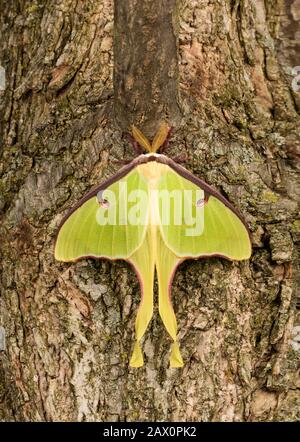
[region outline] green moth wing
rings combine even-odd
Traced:
[[[170,362],[170,367],[182,367],[183,363],[177,341],[177,324],[171,301],[171,290],[172,280],[177,267],[184,259],[214,256],[218,256],[233,260],[239,260],[248,259],[251,254],[251,242],[247,226],[241,216],[231,204],[220,194],[201,180],[191,174],[185,169],[169,159],[163,160],[165,167],[157,183],[157,191],[156,209],[158,213],[157,250],[155,261],[159,286],[159,313],[166,328],[173,341]]]
[[[168,159],[168,170],[159,180],[158,189],[162,192],[167,188],[169,196],[169,223],[161,222],[160,228],[162,236],[167,247],[171,249],[177,256],[182,258],[186,257],[195,258],[203,256],[218,256],[233,260],[241,260],[248,259],[251,254],[251,243],[248,229],[240,214],[235,209],[224,197],[201,180],[195,177],[182,167]],[[162,222],[165,211],[166,203],[162,196],[159,201],[159,212]],[[175,197],[179,189],[183,198]]]
[[[131,367],[139,367],[143,365],[143,358],[140,346],[140,341],[153,314],[153,290],[155,266],[151,235],[149,229],[149,207],[143,203],[141,214],[135,207],[141,207],[141,201],[147,201],[148,190],[148,184],[142,174],[138,172],[134,161],[116,175],[99,186],[84,197],[72,208],[60,224],[55,246],[55,259],[62,261],[74,261],[87,257],[115,259],[125,259],[133,265],[140,282],[142,296],[139,310],[137,314],[135,327],[136,333],[136,341],[130,363]],[[127,222],[129,217],[131,223]]]
[[[139,189],[140,194],[147,194],[148,190],[147,184],[141,175],[133,168],[120,181],[117,176],[109,185],[105,184],[99,187],[83,198],[67,215],[61,224],[55,246],[55,259],[62,261],[74,261],[84,257],[93,257],[98,258],[103,257],[111,259],[126,259],[140,246],[146,233],[147,213],[144,213],[144,223],[128,224],[127,217],[130,211],[134,211],[137,201],[128,201],[128,194]]]
[[[132,356],[130,360],[130,367],[142,367],[144,362],[140,343],[142,338],[153,315],[153,291],[155,267],[155,256],[153,246],[153,237],[148,226],[145,237],[140,247],[132,254],[128,260],[133,265],[140,283],[141,291],[142,295],[135,322],[135,332],[136,340]]]

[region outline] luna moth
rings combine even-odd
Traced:
[[[177,340],[177,323],[171,300],[171,286],[176,269],[185,259],[216,256],[232,260],[247,260],[251,254],[251,245],[248,227],[240,214],[220,193],[192,174],[182,166],[158,151],[165,146],[170,130],[164,122],[158,131],[152,143],[134,126],[132,131],[133,139],[148,153],[140,155],[86,195],[70,210],[61,222],[56,240],[55,251],[56,260],[70,262],[89,257],[116,260],[125,260],[132,264],[139,280],[142,295],[135,323],[135,334],[136,338],[130,362],[130,367],[141,367],[144,361],[141,346],[141,340],[152,317],[153,311],[153,292],[155,271],[157,275],[159,291],[159,314],[168,333],[173,340],[170,357],[170,367],[183,367],[183,362]]]

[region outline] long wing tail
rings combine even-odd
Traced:
[[[157,248],[156,265],[159,287],[159,313],[166,329],[173,340],[170,358],[170,367],[182,367],[184,364],[180,352],[177,340],[177,323],[171,300],[171,287],[173,276],[177,267],[181,260],[166,247],[158,229],[157,234],[158,237],[157,242]]]
[[[136,340],[130,362],[130,367],[140,367],[144,364],[142,352],[140,344],[141,338],[142,338],[153,315],[153,285],[155,264],[154,263],[153,249],[151,243],[151,237],[149,231],[146,235],[145,239],[139,249],[132,255],[128,261],[133,265],[137,274],[141,288],[141,300],[136,319],[135,328]]]

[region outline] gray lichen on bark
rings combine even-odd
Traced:
[[[4,2],[0,0],[1,27],[0,64],[6,68],[6,91],[0,91],[0,144],[1,274],[0,322],[6,333],[6,349],[0,352],[0,419],[7,420],[236,420],[299,420],[299,309],[299,197],[299,92],[292,90],[290,68],[298,64],[299,1],[238,1],[179,0],[175,11],[156,9],[164,15],[168,29],[170,64],[177,57],[173,45],[178,44],[179,71],[175,65],[169,77],[155,56],[157,25],[153,24],[154,45],[147,54],[138,24],[153,14],[152,2],[143,2],[149,10],[133,8],[138,2],[120,2],[114,63],[121,81],[114,87],[133,84],[132,88],[116,91],[119,103],[128,105],[128,115],[115,104],[113,94],[113,0],[85,2],[59,1]],[[71,265],[54,262],[53,247],[57,225],[69,207],[94,185],[118,169],[114,161],[132,155],[131,147],[121,142],[121,131],[135,120],[151,136],[155,130],[154,124],[168,108],[173,109],[175,129],[170,152],[171,157],[184,151],[189,157],[187,168],[220,190],[245,216],[251,228],[254,250],[250,262],[232,263],[216,259],[185,262],[179,269],[173,282],[173,300],[179,326],[179,335],[185,366],[182,370],[168,369],[169,340],[156,311],[143,344],[146,360],[145,367],[139,370],[128,369],[128,360],[133,340],[134,321],[139,299],[138,281],[126,263],[88,260]],[[124,44],[130,35],[139,35],[143,42],[140,49],[135,42],[127,55],[119,45],[127,5],[132,14]],[[163,109],[149,101],[151,76],[155,77]],[[153,70],[140,81],[136,61],[148,61],[151,53]],[[177,89],[180,93],[182,118],[177,124]],[[134,64],[128,63],[129,73],[121,67],[132,57],[134,53]],[[168,96],[169,86],[176,92]],[[119,123],[114,123],[115,109]],[[176,2],[169,1],[170,10]]]

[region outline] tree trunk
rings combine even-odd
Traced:
[[[157,0],[138,2],[134,0],[115,1],[114,16],[114,100],[116,121],[122,129],[127,130],[133,124],[140,126],[146,135],[151,135],[155,134],[160,123],[164,120],[168,120],[169,124],[176,126],[180,120],[179,97],[179,78],[176,27],[178,20],[176,5],[176,0]]]
[[[174,1],[116,1],[116,26],[113,30],[113,0],[92,1],[50,0],[46,2],[0,0],[1,40],[0,63],[6,70],[5,90],[0,90],[1,123],[0,128],[1,290],[0,313],[0,419],[32,421],[72,420],[235,421],[300,420],[299,339],[300,319],[297,307],[297,246],[300,238],[299,201],[299,122],[300,96],[294,67],[299,64],[300,5],[298,0]],[[143,343],[145,367],[132,370],[127,366],[134,339],[134,322],[140,294],[137,279],[127,263],[89,259],[71,265],[56,262],[52,253],[58,224],[68,209],[87,191],[117,170],[116,160],[133,156],[132,148],[121,139],[122,130],[134,122],[152,136],[161,120],[167,116],[175,128],[169,152],[172,157],[182,152],[188,155],[187,168],[217,188],[243,213],[250,226],[254,248],[251,260],[239,263],[216,259],[187,261],[178,269],[173,284],[173,299],[179,327],[179,339],[185,364],[184,369],[169,369],[168,364],[170,342],[156,311]],[[112,52],[115,37],[115,60]],[[115,90],[113,94],[113,64]]]

